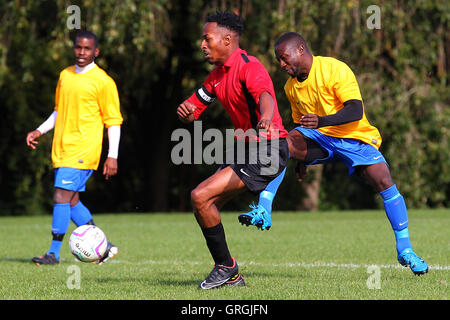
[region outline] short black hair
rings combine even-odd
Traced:
[[[74,42],[75,45],[78,38],[82,38],[93,39],[95,44],[95,47],[98,47],[98,39],[96,35],[92,32],[87,30],[83,30],[81,31],[80,31],[75,35]]]
[[[304,46],[306,50],[308,50],[307,47],[306,42],[303,37],[299,34],[295,32],[288,32],[281,35],[277,41],[276,40],[275,47],[276,47],[282,43],[287,42],[297,45],[297,46],[302,45]]]
[[[227,11],[217,11],[217,12],[213,14],[209,14],[206,19],[206,22],[215,22],[220,26],[236,32],[240,35],[244,32],[244,20],[239,16],[231,12]]]

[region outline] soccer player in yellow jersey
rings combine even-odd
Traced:
[[[298,126],[288,135],[290,156],[300,161],[297,172],[300,181],[306,171],[306,166],[335,161],[343,161],[348,168],[350,175],[355,173],[366,179],[383,198],[385,211],[394,231],[396,239],[397,258],[400,264],[410,267],[414,274],[424,274],[429,270],[426,262],[415,254],[409,239],[407,210],[403,196],[399,192],[391,177],[390,170],[384,157],[379,151],[381,137],[377,129],[369,123],[365,115],[363,101],[355,75],[345,63],[330,57],[313,56],[309,51],[305,41],[299,34],[292,32],[280,36],[275,45],[275,53],[281,67],[291,76],[287,81],[284,88],[291,105],[293,122]]]
[[[52,225],[52,233],[53,239],[50,248],[46,254],[32,259],[35,264],[58,264],[61,245],[71,220],[77,225],[94,224],[91,213],[80,200],[79,192],[85,192],[85,185],[92,173],[98,168],[101,154],[104,127],[108,128],[109,150],[108,156],[104,163],[103,170],[106,179],[116,174],[118,169],[117,160],[122,118],[118,93],[114,80],[103,70],[96,65],[94,59],[99,55],[99,50],[96,35],[88,31],[80,31],[75,38],[74,45],[75,65],[68,67],[61,72],[56,90],[54,110],[50,117],[35,130],[28,133],[26,139],[27,145],[34,149],[38,143],[37,138],[54,128],[54,132],[52,148],[52,162],[55,169],[55,178],[54,182],[55,190],[53,198],[54,202]],[[118,254],[118,247],[108,242],[107,252],[97,263],[102,263]]]

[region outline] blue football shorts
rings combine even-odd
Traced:
[[[349,175],[353,174],[356,166],[377,164],[383,162],[388,165],[384,157],[377,148],[371,145],[355,139],[345,138],[338,138],[325,135],[320,132],[316,129],[310,129],[299,127],[294,128],[304,136],[316,142],[324,150],[328,152],[328,156],[324,158],[315,160],[307,164],[308,165],[332,163],[333,162],[343,162],[347,167],[349,171]]]
[[[92,174],[94,170],[88,170],[80,169],[65,167],[55,168],[55,174],[54,187],[78,192],[84,192],[86,183]]]

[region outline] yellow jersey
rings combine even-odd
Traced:
[[[331,57],[313,56],[313,62],[307,79],[300,83],[296,78],[287,79],[284,89],[291,106],[293,122],[300,123],[301,116],[306,114],[311,113],[321,116],[333,115],[344,107],[343,103],[353,99],[363,101],[361,95],[358,83],[354,74],[350,68],[343,62]],[[363,105],[363,115],[361,120],[355,121],[340,125],[323,127],[316,129],[326,135],[339,138],[350,138],[359,140],[372,145],[378,149],[382,141],[381,136],[377,128],[371,125],[367,119],[364,110],[364,102]]]
[[[80,169],[98,169],[102,147],[104,127],[120,126],[123,120],[120,110],[119,96],[115,82],[104,70],[95,65],[92,69],[84,73],[75,73],[75,66],[68,67],[61,72],[56,90],[55,101],[55,109],[57,113],[52,148],[52,160],[54,168],[63,167],[68,167]]]

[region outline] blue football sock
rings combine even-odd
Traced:
[[[86,224],[92,220],[92,215],[88,208],[80,201],[78,201],[78,202],[75,206],[71,207],[70,212],[72,221],[74,222],[77,227]]]
[[[54,238],[52,241],[50,249],[49,248],[48,253],[52,252],[55,254],[55,258],[59,260],[59,254],[62,243],[62,239],[67,230],[70,223],[70,203],[56,203],[53,208],[52,229],[52,233]]]
[[[258,204],[264,207],[269,214],[271,213],[273,200],[275,196],[280,185],[284,178],[286,170],[286,167],[276,178],[272,180],[260,194]]]
[[[400,231],[394,231],[396,239],[396,246],[397,252],[398,254],[402,253],[405,249],[412,249],[412,246],[409,237],[409,232],[408,228],[406,228]]]
[[[49,248],[48,253],[54,253],[56,259],[59,260],[59,255],[60,251],[63,241],[56,240],[52,240],[50,250]]]
[[[409,239],[408,224],[408,218],[406,205],[403,196],[399,192],[395,184],[379,194],[383,197],[385,211],[388,218],[394,231],[396,238],[396,247],[398,254],[399,254],[406,249],[412,247],[411,243]]]

